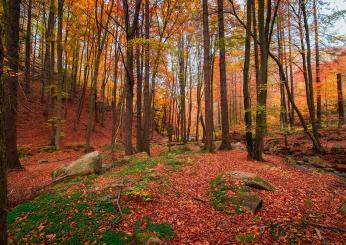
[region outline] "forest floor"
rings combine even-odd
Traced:
[[[332,152],[336,145],[346,147],[346,129],[321,129],[321,140],[327,151],[317,162],[309,141],[303,133],[297,132],[289,136],[289,147],[284,147],[282,135],[270,135],[266,142],[265,162],[248,161],[245,151],[237,150],[217,152],[213,154],[182,148],[169,150],[160,137],[155,135],[151,157],[134,161],[129,164],[118,164],[111,170],[103,174],[79,178],[52,186],[51,172],[57,167],[73,161],[84,154],[85,129],[86,125],[87,111],[83,111],[80,126],[77,132],[73,130],[72,120],[67,120],[64,126],[63,150],[57,151],[46,151],[50,138],[50,127],[45,122],[43,115],[44,105],[35,99],[41,97],[34,93],[28,98],[21,98],[19,102],[18,135],[18,143],[24,171],[9,172],[9,197],[12,208],[8,218],[10,239],[12,244],[25,243],[90,244],[94,243],[119,244],[139,243],[149,237],[157,236],[174,244],[224,244],[251,243],[272,244],[342,244],[346,239],[346,218],[340,214],[340,207],[346,196],[346,179],[336,175],[342,175],[346,155],[344,151]],[[92,138],[93,147],[101,152],[104,161],[110,161],[110,143],[111,116],[108,110],[104,127],[98,124]],[[230,171],[239,171],[255,174],[275,187],[275,191],[261,190],[244,187],[244,182],[224,179]],[[255,193],[264,203],[257,213],[251,213],[248,209],[230,202],[234,194]],[[111,201],[114,191],[110,186],[120,182],[125,183],[121,204],[124,215],[122,220],[118,220],[119,214]],[[75,103],[69,106],[67,119],[73,118]],[[240,134],[231,134],[235,144],[244,139]],[[115,156],[119,159],[123,156],[120,145]],[[310,158],[314,158],[314,162],[310,163]]]

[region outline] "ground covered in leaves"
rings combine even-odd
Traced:
[[[280,157],[267,155],[264,163],[247,160],[246,153],[238,150],[220,152],[213,154],[192,151],[186,147],[156,151],[151,158],[143,156],[122,162],[120,160],[112,170],[103,174],[79,178],[56,185],[35,199],[17,206],[10,212],[8,220],[11,242],[15,244],[22,242],[31,243],[86,244],[98,243],[115,244],[141,244],[151,237],[157,237],[172,244],[218,244],[255,243],[270,244],[275,242],[281,244],[342,244],[346,239],[346,218],[339,213],[340,206],[346,195],[346,180],[329,173],[299,168],[288,164]],[[254,189],[246,186],[240,181],[224,181],[222,176],[231,171],[246,171],[254,174],[272,185],[271,191]],[[253,213],[243,206],[229,202],[236,193],[254,193],[264,201],[257,213]],[[115,194],[114,183],[125,184],[120,203],[124,214],[122,218],[113,201]]]

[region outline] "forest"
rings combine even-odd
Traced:
[[[0,245],[15,244],[141,244],[145,245],[190,244],[344,244],[346,240],[346,120],[345,116],[346,70],[346,0],[68,0],[2,0],[0,4]]]

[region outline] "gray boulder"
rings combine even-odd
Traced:
[[[232,171],[226,173],[225,176],[228,176],[232,178],[242,180],[246,186],[262,190],[275,191],[275,187],[267,181],[253,173],[246,172],[240,171]]]
[[[53,171],[52,176],[54,181],[57,180],[65,178],[65,177],[82,176],[88,175],[100,172],[102,168],[101,157],[99,152],[95,151],[95,152],[90,153],[83,156],[77,160],[73,162],[72,163],[58,168]]]
[[[246,208],[252,212],[252,213],[256,213],[262,206],[263,202],[262,200],[257,194],[253,193],[244,192],[240,192],[231,197],[231,202],[235,205],[241,206]]]

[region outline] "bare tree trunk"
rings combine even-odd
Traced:
[[[231,149],[229,130],[229,124],[228,103],[227,86],[226,69],[225,46],[224,15],[223,13],[224,9],[224,5],[223,0],[218,0],[218,27],[220,54],[219,60],[220,76],[220,84],[221,106],[222,132],[222,142],[220,148],[217,150],[227,150]]]
[[[253,156],[253,146],[252,125],[252,110],[250,97],[250,93],[249,82],[250,82],[249,75],[250,66],[251,44],[251,21],[252,23],[251,17],[253,12],[251,10],[253,7],[254,9],[253,0],[247,0],[247,12],[246,10],[247,16],[246,28],[245,49],[245,58],[243,74],[243,91],[244,99],[245,121],[246,143],[247,147],[248,155],[251,159]],[[257,46],[257,42],[253,45]]]
[[[309,29],[306,11],[305,5],[305,1],[301,0],[300,4],[301,4],[302,11],[305,30],[305,35],[307,50],[306,63],[307,61],[308,82],[309,89],[308,100],[309,107],[310,117],[312,128],[312,132],[315,138],[318,143],[318,148],[314,150],[318,152],[323,152],[323,149],[321,145],[319,140],[318,129],[316,122],[315,113],[314,97],[313,90],[312,66],[311,63],[311,51],[310,38]]]
[[[25,92],[28,93],[30,92],[31,66],[30,62],[31,62],[32,45],[31,44],[31,35],[32,15],[32,0],[28,0],[28,8],[27,25],[25,41],[25,72],[24,76]]]
[[[141,152],[143,151],[143,147],[142,120],[142,91],[143,77],[142,70],[143,62],[140,61],[144,59],[141,59],[142,55],[140,46],[137,43],[136,48],[136,62],[137,82],[137,91],[136,95],[137,95],[136,103],[137,111],[136,116],[137,120],[136,147],[137,152]],[[140,36],[138,30],[137,32],[137,38],[141,37]]]
[[[211,87],[211,78],[210,71],[211,67],[210,56],[210,41],[208,13],[208,0],[202,0],[203,18],[203,36],[204,44],[203,43],[204,50],[204,61],[203,68],[204,74],[205,96],[205,149],[210,152],[214,152],[213,137],[213,124],[212,109],[211,92],[212,94]]]
[[[7,214],[8,210],[7,193],[7,167],[8,165],[6,155],[7,150],[6,149],[5,131],[6,127],[5,122],[5,113],[6,109],[5,104],[6,99],[5,98],[6,94],[5,93],[5,86],[3,78],[4,56],[4,50],[2,42],[2,38],[0,38],[0,244],[7,244]],[[2,26],[0,22],[0,37],[2,37]]]
[[[17,133],[16,129],[17,113],[17,99],[18,83],[19,61],[19,29],[20,7],[20,0],[13,0],[4,2],[5,24],[6,56],[9,70],[3,76],[6,102],[5,100],[5,113],[6,117],[5,126],[6,148],[6,154],[8,166],[11,169],[21,169],[22,167],[19,160],[17,148]]]
[[[150,53],[149,47],[149,43],[146,43],[144,47],[144,66],[145,70],[144,79],[144,111],[143,116],[144,114],[143,136],[143,150],[149,154],[150,152],[150,132],[151,110],[151,101],[149,83],[150,70],[149,63],[149,57]],[[148,41],[150,37],[150,35],[149,30],[150,32],[149,0],[145,0],[145,37],[146,41]]]
[[[338,100],[338,105],[339,123],[338,122],[339,126],[340,127],[345,124],[345,119],[344,104],[343,97],[342,82],[342,78],[341,74],[337,74],[337,82]]]
[[[317,127],[321,127],[322,123],[322,105],[321,98],[320,79],[320,65],[319,46],[319,39],[318,22],[317,9],[317,5],[316,0],[314,0],[313,3],[314,26],[315,38],[315,51],[316,71],[316,88],[317,98],[316,96],[317,102],[316,108],[317,114],[317,122],[316,120]]]
[[[57,60],[58,66],[58,75],[57,96],[57,125],[55,139],[55,145],[58,151],[60,148],[60,138],[62,126],[62,98],[63,74],[63,60],[62,39],[62,35],[63,7],[64,3],[63,0],[58,0],[58,22],[57,43],[57,56],[58,62]]]

